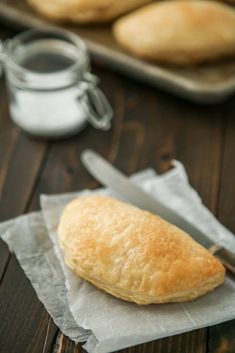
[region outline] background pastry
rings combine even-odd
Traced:
[[[85,196],[75,200],[66,207],[62,215],[58,231],[60,245],[64,252],[65,262],[74,272],[99,288],[119,298],[141,304],[172,302],[178,302],[194,299],[210,291],[223,282],[225,271],[220,262],[205,249],[197,243],[188,235],[181,230],[165,221],[159,217],[130,205],[108,197],[98,196]]]
[[[68,21],[80,23],[105,22],[114,19],[119,16],[123,14],[139,7],[150,2],[152,0],[83,0],[28,0],[29,4],[33,6],[39,12],[44,16],[52,20],[57,21]]]
[[[217,2],[202,0],[179,0],[177,1],[165,1],[151,4],[120,19],[114,25],[113,32],[115,37],[120,44],[129,51],[140,58],[160,61],[168,63],[181,64],[193,64],[202,62],[227,56],[235,55],[235,10],[228,6]]]

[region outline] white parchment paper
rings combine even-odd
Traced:
[[[140,306],[122,301],[102,292],[73,274],[63,261],[63,255],[58,247],[56,231],[61,213],[66,204],[81,193],[72,193],[63,195],[41,196],[42,213],[38,212],[27,216],[23,216],[11,222],[6,222],[0,226],[0,233],[9,246],[11,250],[15,252],[20,263],[35,289],[39,297],[54,320],[63,332],[76,342],[86,340],[85,349],[90,353],[106,353],[152,340],[229,320],[235,318],[235,283],[227,277],[224,284],[211,293],[195,301],[188,303]],[[180,213],[206,233],[215,241],[235,251],[235,237],[213,217],[210,211],[203,206],[198,195],[189,185],[184,168],[179,162],[175,162],[175,168],[160,177],[152,170],[143,171],[132,178],[147,191]],[[100,189],[95,191],[119,197],[108,190]],[[85,193],[92,192],[86,189]]]

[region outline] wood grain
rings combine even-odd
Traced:
[[[0,288],[0,317],[5,319],[0,319],[0,352],[5,353],[11,352],[26,353],[35,353],[42,352],[46,330],[45,330],[49,317],[42,305],[36,297],[29,281],[23,272],[14,256],[12,256]]]
[[[206,330],[195,330],[193,334],[191,333],[187,333],[157,340],[118,351],[118,353],[169,353],[173,352],[176,353],[180,352],[189,353],[206,353]],[[56,348],[52,353],[85,353],[85,350],[82,349],[81,345],[77,345],[77,346],[61,334],[58,339],[59,345],[57,342]],[[197,345],[200,340],[201,344]]]
[[[235,351],[235,334],[234,336],[235,328],[235,320],[227,322],[226,322],[219,325],[216,325],[210,328],[209,330],[208,349],[207,353],[234,353]]]
[[[2,175],[5,175],[5,181],[2,188],[0,208],[1,220],[8,219],[24,213],[27,208],[27,203],[31,195],[31,192],[34,186],[36,176],[39,171],[45,150],[45,146],[36,144],[25,138],[25,136],[20,135],[16,140],[14,146],[12,149],[12,153],[7,162],[3,164],[2,171]],[[4,259],[7,257],[5,249],[3,254],[0,258],[0,278],[4,265]]]
[[[16,130],[11,128],[11,123],[8,116],[7,108],[7,104],[4,104],[7,100],[5,92],[4,85],[3,81],[1,79],[0,84],[0,92],[2,92],[0,99],[0,127],[1,125],[0,134],[0,192],[0,201],[2,201],[2,194],[5,180],[7,172],[7,168],[12,151],[17,135]],[[0,240],[0,281],[9,257],[9,253],[6,245]],[[1,208],[2,202],[0,202],[0,206]],[[0,219],[3,220],[3,218]]]
[[[235,182],[235,177],[234,179],[235,171],[234,155],[235,147],[235,123],[234,116],[235,106],[234,99],[231,99],[228,103],[227,109],[224,114],[224,119],[226,119],[226,123],[225,127],[223,131],[224,138],[223,161],[221,166],[222,172],[221,178],[219,199],[218,206],[218,216],[222,223],[223,223],[235,234],[235,202],[234,198]]]
[[[8,114],[7,98],[5,88],[5,84],[3,80],[0,80],[0,127],[1,125],[0,132],[0,204],[1,204],[3,188],[6,175],[7,167],[17,135],[16,129],[12,129],[12,126]],[[9,258],[9,254],[7,246],[0,240],[0,282],[1,284],[1,279],[7,264]],[[12,32],[4,28],[1,32],[1,39],[5,40],[11,36]],[[0,215],[0,221],[2,221],[1,214]]]
[[[20,133],[19,129],[15,127],[10,118],[8,111],[8,100],[4,83],[1,79],[0,88],[1,92],[0,99],[0,123],[1,127],[0,132],[0,207],[0,221],[3,221],[21,214],[25,211],[27,204],[29,198],[42,162],[45,151],[45,144],[38,141],[32,140]],[[6,265],[9,258],[9,253],[5,245],[4,246],[1,240],[0,255],[0,281]]]
[[[234,177],[235,173],[234,155],[235,147],[235,126],[234,115],[235,107],[234,100],[231,99],[228,103],[227,108],[224,113],[224,118],[225,122],[223,132],[224,137],[223,152],[223,160],[221,166],[222,171],[221,178],[217,210],[217,215],[221,222],[227,226],[235,234],[235,199],[234,195],[235,187],[235,181]],[[208,353],[235,353],[235,320],[209,328]]]
[[[38,176],[42,166],[47,147],[45,142],[31,139],[20,131],[11,121],[8,111],[8,101],[4,81],[1,79],[0,86],[0,191],[0,221],[20,215],[26,211]],[[49,319],[48,315],[42,307],[37,298],[32,294],[33,290],[15,258],[11,256],[6,245],[0,239],[0,282],[2,282],[0,289],[0,351],[5,353],[14,351],[14,346],[18,353],[22,352],[26,353],[23,347],[29,346],[28,352],[34,352],[36,348],[34,346],[36,339],[38,338],[37,345],[43,345],[43,339],[45,333],[42,334],[42,327],[39,323]],[[10,33],[6,30],[4,37],[8,37]]]

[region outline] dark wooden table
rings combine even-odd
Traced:
[[[101,132],[89,127],[73,138],[58,142],[49,142],[30,138],[12,123],[9,116],[6,92],[3,79],[0,83],[0,217],[1,221],[39,208],[38,201],[40,193],[58,193],[97,187],[98,185],[88,174],[81,165],[79,157],[84,148],[91,147],[103,155],[127,174],[152,166],[160,172],[170,169],[172,157],[182,161],[186,168],[192,185],[199,193],[207,207],[213,212],[226,227],[235,233],[235,95],[226,102],[215,106],[200,106],[192,104],[108,70],[100,63],[93,63],[94,72],[102,79],[101,85],[113,106],[115,113],[112,130],[108,132]],[[70,340],[62,335],[43,307],[14,256],[10,254],[5,244],[0,240],[0,353],[67,353],[84,352],[80,345],[76,347]],[[222,324],[159,340],[125,350],[121,352],[137,353],[235,353],[235,320]],[[2,38],[10,37],[14,33],[2,26],[0,32]]]

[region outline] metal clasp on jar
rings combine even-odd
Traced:
[[[77,98],[82,107],[86,114],[86,117],[90,124],[97,129],[106,130],[110,129],[111,125],[111,121],[113,116],[113,111],[108,101],[103,92],[99,89],[97,85],[98,85],[99,79],[94,75],[89,72],[86,72],[83,77],[83,81],[79,83],[79,89],[80,91]]]

